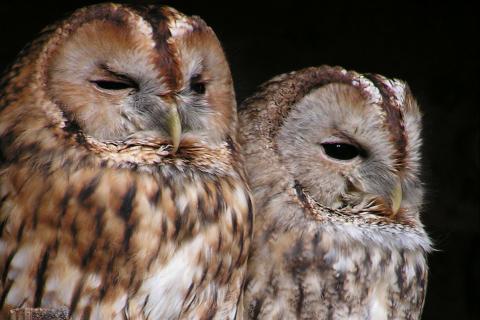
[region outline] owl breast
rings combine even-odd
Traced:
[[[89,315],[99,319],[116,318],[123,314],[141,318],[151,315],[161,318],[212,316],[223,318],[234,318],[244,278],[245,265],[251,233],[252,209],[247,189],[237,173],[217,174],[170,165],[133,170],[118,168],[105,169],[100,172],[88,166],[71,174],[66,170],[47,175],[34,169],[18,167],[2,172],[2,194],[6,194],[1,211],[8,215],[12,209],[16,211],[4,225],[1,250],[4,280],[3,291],[6,297],[4,304],[8,306],[19,306],[26,303],[33,306],[66,306],[74,316]],[[46,197],[40,186],[47,186],[50,192]],[[21,188],[26,178],[29,183]],[[23,201],[27,197],[36,201]]]
[[[262,246],[256,248],[255,256],[262,257],[250,259],[251,268],[256,268],[256,276],[248,282],[245,299],[251,303],[247,306],[248,317],[252,319],[270,317],[305,319],[417,319],[423,305],[426,286],[426,262],[424,256],[416,246],[412,246],[413,240],[419,236],[414,233],[403,233],[405,245],[394,245],[390,235],[379,229],[362,229],[357,226],[326,223],[321,225],[306,224],[297,229],[286,230],[273,238],[266,239]]]
[[[156,314],[162,319],[174,318],[177,314],[187,317],[211,316],[215,315],[220,319],[235,319],[238,301],[229,299],[240,294],[244,278],[240,276],[245,270],[244,264],[249,251],[245,249],[250,239],[252,211],[250,200],[244,186],[235,187],[235,181],[228,176],[199,185],[187,179],[181,183],[185,189],[184,194],[176,196],[173,202],[183,217],[179,224],[187,224],[186,230],[192,229],[194,237],[189,235],[182,245],[172,247],[168,263],[164,264],[160,260],[152,265],[152,271],[139,290],[146,296],[144,314]],[[197,221],[200,214],[202,225],[188,225],[189,221]],[[219,301],[227,301],[220,310],[216,310]],[[204,177],[198,180],[193,177],[193,181],[209,181]],[[194,311],[192,306],[202,306]]]

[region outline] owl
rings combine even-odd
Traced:
[[[229,68],[223,51],[213,31],[198,17],[189,17],[169,7],[135,7],[113,4],[99,4],[78,10],[65,20],[45,29],[31,45],[22,51],[3,79],[0,101],[0,305],[4,317],[12,308],[40,308],[64,310],[74,319],[234,319],[242,296],[252,229],[253,211],[236,137],[237,125],[236,103]]]
[[[239,112],[240,128],[246,169],[256,208],[254,235],[246,280],[244,315],[250,319],[415,319],[420,317],[424,301],[427,279],[426,256],[432,246],[419,218],[422,202],[423,190],[420,178],[421,115],[419,109],[406,84],[398,80],[391,80],[379,75],[363,75],[336,67],[321,66],[277,76],[260,87],[259,91],[243,103]]]

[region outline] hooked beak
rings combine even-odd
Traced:
[[[392,192],[391,197],[392,209],[393,215],[396,215],[400,207],[402,200],[402,189],[401,182],[398,180]]]
[[[167,121],[167,125],[170,136],[172,140],[172,148],[173,146],[172,152],[174,155],[177,151],[179,146],[182,129],[181,126],[180,118],[177,107],[176,105],[171,105],[171,107],[169,111]]]

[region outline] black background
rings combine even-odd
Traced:
[[[164,1],[185,13],[199,15],[215,30],[223,45],[231,65],[239,102],[254,92],[256,86],[275,75],[309,66],[325,64],[338,65],[361,72],[372,72],[407,80],[424,113],[424,166],[427,194],[423,220],[437,250],[429,256],[430,272],[428,292],[423,319],[480,319],[479,282],[480,267],[479,250],[479,145],[478,88],[479,57],[477,49],[480,39],[478,28],[478,10],[458,2],[447,4],[440,1],[410,4],[399,1],[366,1],[351,3],[336,1],[233,2],[189,1]],[[66,12],[96,1],[30,2],[20,1],[0,2],[0,66],[2,70],[13,60],[20,49],[46,25],[64,16]]]

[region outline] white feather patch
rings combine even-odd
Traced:
[[[195,261],[197,254],[205,244],[206,241],[204,236],[197,236],[194,240],[180,248],[177,249],[175,254],[165,266],[158,267],[158,271],[149,279],[144,282],[140,290],[150,295],[145,310],[146,315],[150,313],[155,315],[160,319],[168,319],[176,317],[181,312],[182,306],[186,293],[196,274],[203,272]]]

